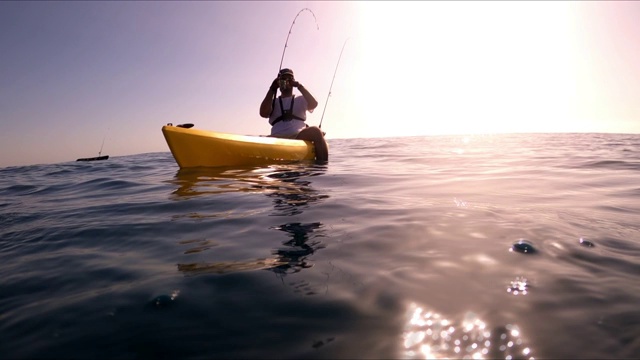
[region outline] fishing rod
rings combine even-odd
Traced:
[[[288,45],[289,36],[291,35],[292,29],[298,16],[304,11],[308,11],[312,14],[318,30],[319,30],[319,25],[318,25],[316,17],[312,10],[308,8],[304,8],[298,12],[293,21],[290,27],[285,43],[278,72],[282,69],[282,66],[286,50],[286,49]]]
[[[103,149],[104,144],[106,137],[106,133],[103,138],[102,144],[99,152],[99,156],[101,156],[101,153]]]
[[[292,29],[299,15],[304,11],[309,11],[312,15],[316,24],[317,29],[319,30],[319,26],[317,22],[317,19],[315,15],[311,9],[307,8],[303,8],[298,12],[294,18],[293,22],[291,24],[289,31],[287,35],[282,54],[278,72],[276,77],[279,77],[287,47],[288,47],[288,41],[290,36],[292,32]],[[275,105],[275,103],[277,96],[277,91],[275,91],[273,95],[272,102],[272,112]]]
[[[341,51],[339,57],[334,73],[331,83],[328,95],[327,94],[327,99],[325,103],[319,126],[319,128],[321,128],[322,122],[331,93],[331,91],[333,84],[341,58],[344,48],[349,38],[347,38],[344,43]]]

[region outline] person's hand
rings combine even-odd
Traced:
[[[275,78],[272,83],[270,87],[270,91],[277,91],[277,90],[279,87],[279,78]]]
[[[302,88],[303,86],[298,81],[292,80],[291,83],[292,86],[296,88]]]

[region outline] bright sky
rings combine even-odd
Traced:
[[[169,150],[159,128],[167,123],[195,123],[197,128],[243,134],[268,134],[270,125],[258,115],[259,105],[278,70],[286,37],[294,17],[303,7],[312,9],[318,24],[308,10],[300,13],[290,35],[283,66],[293,68],[297,78],[321,104],[308,118],[309,125],[318,125],[329,98],[322,124],[328,139],[394,136],[520,132],[595,132],[640,133],[640,2],[587,1],[577,2],[512,1],[480,2],[281,1],[133,2],[1,2],[0,7],[0,167],[72,161],[80,157],[97,156],[104,139],[103,155],[117,156]],[[328,98],[335,65],[338,73]],[[339,66],[338,56],[347,40]]]

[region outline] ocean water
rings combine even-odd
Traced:
[[[94,163],[72,163],[0,168],[0,358],[5,359],[62,358],[68,359],[361,358],[631,358],[640,355],[640,135],[592,134],[513,134],[509,135],[453,136],[330,140],[330,163],[323,165],[304,163],[245,168],[180,170],[169,152],[121,156]]]

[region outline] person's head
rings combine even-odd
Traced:
[[[291,92],[293,87],[291,82],[295,80],[293,71],[291,69],[285,68],[280,70],[278,75],[279,81],[279,85],[281,92]]]

